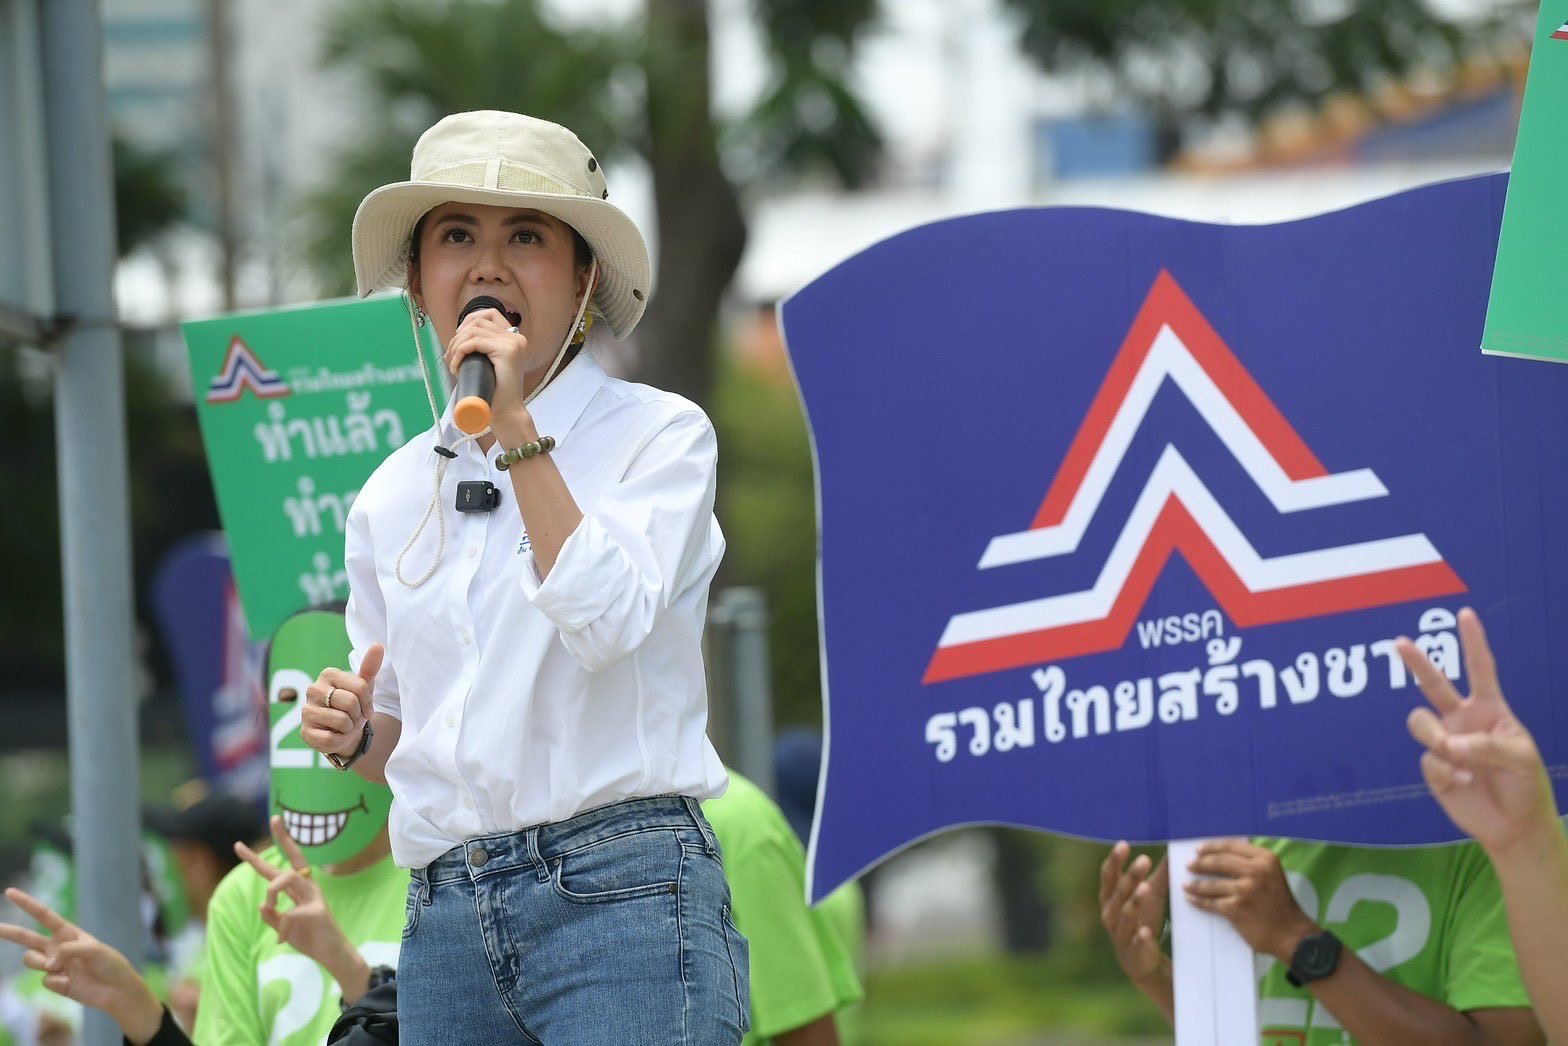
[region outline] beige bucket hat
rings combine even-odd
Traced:
[[[382,186],[366,196],[356,212],[352,229],[352,247],[358,291],[362,297],[384,287],[405,287],[410,240],[417,221],[435,206],[448,202],[533,208],[563,220],[584,237],[598,260],[600,279],[591,304],[619,339],[631,331],[643,315],[650,286],[650,260],[643,236],[629,217],[609,201],[604,173],[590,150],[567,128],[548,121],[503,111],[475,111],[449,115],[424,132],[414,147],[409,180]]]

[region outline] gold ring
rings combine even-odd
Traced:
[[[332,700],[332,696],[337,688],[332,686],[324,697],[324,706],[330,709],[333,708]]]
[[[307,878],[311,878],[313,868],[310,866],[305,866],[307,867],[294,869],[302,877]]]

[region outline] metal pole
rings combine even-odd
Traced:
[[[238,242],[234,209],[233,116],[232,92],[230,88],[228,6],[227,0],[208,0],[208,55],[211,90],[208,124],[213,150],[216,228],[220,249],[220,276],[225,311],[235,311],[237,301],[236,297]]]
[[[732,616],[723,602],[723,592],[710,597],[704,633],[703,652],[708,695],[708,717],[707,734],[721,759],[727,766],[735,765],[735,746],[733,681],[731,669],[733,646]]]
[[[66,329],[58,343],[55,399],[64,594],[72,824],[80,919],[89,931],[135,959],[143,953],[138,912],[139,803],[137,733],[133,693],[132,594],[122,347],[110,286],[117,251],[109,140],[101,66],[102,34],[96,0],[40,0],[50,189],[50,219],[57,307]],[[110,1020],[96,1011],[89,1013],[86,1042],[108,1046],[122,1040]]]
[[[720,592],[719,601],[728,615],[731,629],[730,658],[735,768],[771,795],[775,789],[773,753],[773,719],[768,638],[769,615],[765,591],[752,587],[733,587]]]
[[[0,242],[8,245],[0,254],[0,298],[8,299],[0,306],[0,337],[36,346],[48,339],[47,324],[38,318],[52,314],[54,298],[49,264],[47,214],[47,172],[42,101],[43,80],[39,55],[40,43],[35,0],[0,0],[0,50],[5,51],[0,67],[7,74],[0,86],[0,190],[9,197],[0,208]]]

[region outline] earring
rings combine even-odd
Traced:
[[[417,327],[423,328],[427,325],[428,317],[420,307],[415,305],[415,322]]]
[[[593,324],[594,320],[592,313],[585,312],[583,316],[578,322],[572,340],[572,344],[579,345],[584,343],[587,335]]]

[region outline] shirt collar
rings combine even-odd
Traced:
[[[528,406],[539,435],[552,435],[559,443],[563,441],[600,387],[608,380],[608,376],[590,352],[580,350],[573,359]],[[454,401],[449,392],[448,402],[441,418],[442,445],[449,446],[463,434],[453,422]]]

